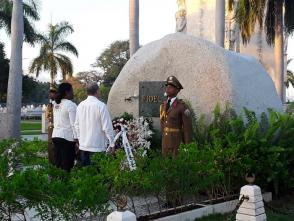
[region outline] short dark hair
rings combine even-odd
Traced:
[[[89,95],[93,95],[98,92],[99,88],[100,87],[96,84],[98,83],[92,83],[88,85],[87,86],[87,94]]]

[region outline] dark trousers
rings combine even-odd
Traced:
[[[93,152],[85,151],[83,150],[78,151],[80,152],[80,158],[82,167],[83,166],[89,166],[91,163],[91,158],[90,160],[91,156],[95,153]]]
[[[69,172],[73,168],[74,164],[75,156],[75,142],[68,141],[62,138],[52,138],[54,145],[54,154],[55,162],[54,162],[56,167],[63,169]]]
[[[55,165],[55,160],[54,153],[55,153],[54,149],[54,145],[52,141],[52,139],[50,140],[48,140],[48,160],[51,165]]]
[[[81,150],[79,151],[80,155],[81,165],[83,166],[87,166],[91,165],[91,157],[95,154],[99,153],[100,154],[105,154],[105,152],[93,152]]]

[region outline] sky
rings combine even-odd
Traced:
[[[52,22],[54,24],[61,21],[67,21],[73,25],[75,31],[66,39],[75,45],[78,50],[79,54],[78,58],[71,56],[74,67],[74,73],[93,69],[91,66],[104,49],[116,40],[127,40],[129,35],[129,0],[39,0],[41,5],[41,12],[40,10],[41,20],[35,24],[38,31],[44,32],[48,29],[48,24]],[[177,6],[175,0],[140,0],[140,44],[143,45],[160,38],[175,31],[175,14]],[[39,50],[39,46],[32,47],[25,42],[23,52],[23,67],[24,73],[28,73],[28,67],[33,58],[37,57]],[[10,57],[10,41],[4,31],[0,31],[0,40],[4,40],[6,53],[8,58]],[[44,81],[49,80],[49,73],[44,73],[40,75],[39,80]]]
[[[41,20],[35,23],[36,29],[44,33],[47,29],[50,22],[54,24],[61,21],[67,21],[73,25],[75,31],[66,39],[75,45],[79,52],[79,58],[71,56],[74,67],[74,73],[93,69],[91,66],[104,49],[114,41],[119,40],[127,40],[129,33],[129,0],[39,0],[41,11],[40,9]],[[177,9],[176,0],[140,0],[140,44],[144,45],[150,42],[161,38],[170,33],[174,33],[175,29],[175,13]],[[39,46],[32,47],[25,43],[23,51],[23,70],[26,75],[28,72],[28,67],[31,62],[38,54],[39,50]],[[10,42],[9,38],[4,31],[0,31],[0,38],[5,44],[6,53],[8,58],[10,57]],[[294,58],[294,37],[289,39],[288,58]],[[49,73],[42,73],[38,80],[45,81],[49,80]],[[288,67],[294,71],[294,60]]]

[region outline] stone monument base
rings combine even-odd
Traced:
[[[238,114],[243,112],[244,107],[255,112],[258,118],[262,112],[268,113],[268,108],[283,112],[282,102],[277,93],[273,82],[269,75],[260,63],[255,58],[232,52],[224,49],[210,42],[185,34],[177,33],[168,35],[161,39],[150,43],[140,48],[130,59],[124,67],[111,88],[107,104],[113,118],[126,112],[130,113],[137,117],[141,115],[139,108],[142,102],[146,101],[145,97],[156,98],[147,101],[152,101],[152,105],[156,102],[160,103],[160,99],[157,99],[158,95],[155,90],[150,89],[148,94],[140,94],[139,88],[140,82],[165,81],[167,77],[173,75],[180,81],[184,88],[179,94],[179,98],[189,101],[196,115],[204,114],[209,117],[217,104],[224,108],[228,103]]]

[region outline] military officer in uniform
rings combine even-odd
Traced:
[[[191,112],[185,103],[181,100],[177,98],[177,95],[183,87],[175,76],[171,76],[167,78],[166,85],[166,90],[167,100],[162,103],[160,107],[160,119],[162,131],[162,152],[164,156],[169,155],[176,156],[178,152],[180,144],[183,143],[187,144],[192,142],[192,125]]]
[[[52,134],[54,125],[53,122],[53,110],[54,102],[57,92],[56,86],[52,84],[50,84],[49,97],[49,103],[46,108],[46,117],[48,121],[48,159],[50,164],[54,165],[54,145],[52,139]]]

